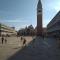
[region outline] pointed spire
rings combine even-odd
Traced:
[[[41,0],[39,0],[38,3],[37,7],[38,9],[42,9],[42,7]]]
[[[38,3],[41,4],[41,0],[39,0]]]

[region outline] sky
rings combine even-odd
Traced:
[[[37,6],[38,0],[0,0],[0,23],[4,23],[3,24],[13,27],[12,26],[16,28],[16,30],[18,30],[27,26],[31,25],[32,24],[35,28],[37,24]],[[43,27],[46,27],[47,25],[57,13],[60,9],[60,0],[41,0],[43,11]]]

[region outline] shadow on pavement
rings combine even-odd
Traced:
[[[6,60],[57,60],[59,59],[56,59],[60,57],[56,57],[56,49],[51,47],[47,47],[49,46],[44,42],[43,38],[39,38],[37,37],[33,39],[28,45],[24,47],[13,55],[13,56],[10,57]]]

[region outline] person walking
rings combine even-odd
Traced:
[[[4,41],[4,39],[3,35],[1,39],[2,41],[2,45]]]
[[[26,43],[26,39],[24,38],[23,44],[25,47]]]
[[[8,35],[6,33],[5,40],[5,45],[7,43],[7,39]]]
[[[21,37],[21,42],[23,39],[23,37]]]
[[[7,39],[5,37],[5,44],[7,44]]]

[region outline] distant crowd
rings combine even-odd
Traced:
[[[1,39],[2,44],[5,44],[3,43],[7,44],[7,36],[2,36]]]
[[[8,39],[6,38],[9,36],[5,35],[7,36],[1,36],[1,43],[3,44],[7,44]],[[27,45],[26,44],[26,40],[22,35],[20,38],[21,42],[23,42],[23,46]],[[18,41],[18,37],[17,35],[17,39]]]

